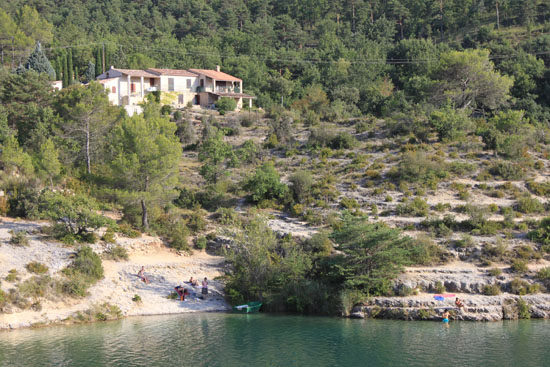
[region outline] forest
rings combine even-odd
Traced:
[[[202,249],[215,243],[220,232],[238,244],[225,254],[233,269],[227,276],[227,296],[234,304],[261,297],[271,309],[326,314],[342,311],[367,296],[398,293],[391,283],[405,265],[442,263],[456,250],[477,264],[505,263],[523,269],[529,261],[546,257],[550,253],[548,212],[549,182],[536,180],[548,167],[550,136],[550,3],[536,0],[390,0],[299,0],[104,0],[100,1],[46,0],[0,0],[0,122],[1,214],[15,217],[49,219],[57,223],[48,235],[72,245],[96,241],[92,229],[102,227],[131,236],[138,230],[160,235],[174,250]],[[245,91],[256,96],[252,110],[222,115],[208,111],[174,110],[149,98],[141,115],[128,117],[122,108],[109,105],[106,93],[94,78],[111,65],[121,68],[212,68],[221,64],[224,71],[243,79]],[[298,218],[321,230],[309,239],[276,236],[262,218],[276,213]],[[483,243],[474,244],[471,236],[511,236],[515,234],[527,240],[529,250]],[[450,190],[460,203],[432,202],[440,190]],[[473,199],[477,195],[508,200],[504,204],[478,205]],[[116,210],[124,215],[118,223],[98,213]],[[51,80],[63,80],[63,90],[52,93]],[[245,216],[235,210],[244,199],[248,207]],[[420,237],[403,236],[403,231],[423,231]],[[385,223],[395,217],[423,220]],[[538,280],[550,286],[548,273]],[[462,178],[472,179],[476,184],[457,182]],[[506,181],[520,182],[521,190]]]

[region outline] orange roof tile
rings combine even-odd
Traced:
[[[180,76],[193,77],[198,76],[194,73],[190,72],[186,70],[170,69],[150,68],[149,68],[145,71],[151,72],[158,75]]]
[[[242,80],[233,76],[230,75],[223,72],[219,72],[214,70],[200,69],[190,69],[188,70],[194,73],[204,75],[207,77],[220,81],[237,81],[242,82]]]
[[[122,73],[122,74],[139,77],[143,76],[144,77],[157,77],[159,76],[144,70],[126,69],[112,68],[112,70],[118,71]]]

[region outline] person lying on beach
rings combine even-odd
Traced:
[[[185,301],[185,295],[186,297],[189,293],[187,289],[180,285],[179,285],[174,288],[174,289],[179,296],[181,301]]]
[[[455,302],[456,307],[460,310],[461,308],[463,309],[465,305],[464,304],[457,296]]]
[[[142,266],[140,271],[138,272],[138,276],[144,283],[149,284],[149,281],[146,275],[145,276],[144,266]]]
[[[198,280],[193,278],[192,276],[189,281],[190,284],[194,287],[200,286],[199,285],[199,284]]]

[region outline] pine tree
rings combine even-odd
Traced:
[[[96,68],[95,71],[95,75],[96,77],[100,75],[102,72],[102,65],[101,52],[101,48],[98,47],[96,50],[95,60],[95,64]]]
[[[63,88],[65,88],[69,86],[68,71],[67,59],[67,55],[64,55],[62,58],[63,62],[62,67],[63,71],[62,80]]]
[[[73,84],[73,73],[74,71],[72,54],[72,50],[69,48],[67,55],[67,62],[68,80],[68,84],[71,85]]]
[[[31,53],[24,65],[25,70],[34,70],[39,73],[45,73],[49,75],[50,80],[55,80],[56,74],[50,62],[43,52],[41,48],[40,42],[37,42],[35,50]]]
[[[90,61],[89,61],[87,69],[85,74],[85,78],[88,83],[94,80],[96,76],[95,64]]]
[[[38,170],[42,177],[43,177],[49,181],[51,186],[53,187],[53,179],[57,177],[61,172],[61,164],[59,161],[58,152],[52,140],[48,138],[45,143],[41,145],[40,150],[37,161]]]

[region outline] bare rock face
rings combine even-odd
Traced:
[[[505,295],[493,296],[474,295],[460,297],[466,306],[459,310],[454,304],[454,298],[449,298],[444,301],[435,300],[432,295],[426,295],[406,297],[381,297],[373,298],[368,304],[358,305],[353,308],[351,314],[355,318],[362,313],[363,317],[410,320],[441,320],[444,311],[449,311],[452,319],[470,321],[497,321],[505,319],[532,318],[550,318],[550,295],[543,294],[519,296],[506,294]]]

